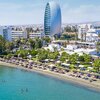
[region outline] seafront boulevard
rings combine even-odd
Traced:
[[[61,80],[73,83],[74,84],[82,86],[91,90],[99,91],[100,93],[100,79],[95,78],[95,77],[93,79],[93,76],[95,76],[96,75],[92,75],[91,77],[87,77],[87,74],[81,75],[81,72],[71,72],[66,70],[58,71],[56,71],[60,69],[57,69],[53,68],[53,67],[38,63],[34,62],[31,61],[27,62],[25,60],[21,62],[20,60],[18,63],[18,60],[14,61],[16,60],[10,61],[12,60],[3,60],[5,59],[1,60],[0,58],[1,62],[0,60],[0,65],[6,66],[14,68],[18,68],[24,70],[30,71],[32,72],[36,72],[44,75],[51,76],[60,80]]]

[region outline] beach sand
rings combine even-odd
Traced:
[[[15,68],[21,69],[29,71],[38,73],[43,75],[50,76],[51,76],[60,80],[67,82],[69,82],[76,85],[77,86],[81,86],[88,89],[100,92],[100,80],[99,80],[95,82],[96,81],[92,82],[89,82],[89,80],[85,80],[83,79],[70,76],[67,74],[61,74],[47,70],[44,70],[36,68],[30,69],[22,67],[18,65],[8,63],[4,62],[1,62],[0,60],[0,65],[2,65]]]

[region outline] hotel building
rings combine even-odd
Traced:
[[[20,38],[27,38],[27,32],[23,31],[16,31],[12,30],[11,32],[11,36],[12,40],[14,40]]]
[[[27,32],[23,31],[12,30],[12,29],[13,28],[9,27],[3,26],[5,27],[0,27],[0,36],[1,34],[4,38],[5,39],[8,41],[10,41],[20,38],[27,38]]]

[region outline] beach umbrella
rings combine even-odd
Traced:
[[[55,62],[58,63],[58,64],[62,62],[60,61]]]
[[[29,63],[32,63],[33,61],[34,60],[29,60]]]
[[[94,68],[92,67],[88,67],[88,69],[92,70]]]
[[[48,65],[51,67],[56,66],[53,64]]]
[[[79,65],[80,68],[84,68],[84,65]]]

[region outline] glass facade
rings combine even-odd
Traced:
[[[50,7],[48,2],[46,7],[45,14],[45,19],[44,20],[45,32],[46,35],[49,35],[50,31],[50,23],[51,25],[50,21],[51,17],[50,14],[51,16],[50,11]]]
[[[44,22],[44,29],[45,35],[52,35],[50,36],[61,33],[61,13],[60,6],[56,3],[52,1],[52,2],[47,3],[45,11]]]

